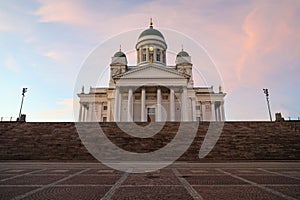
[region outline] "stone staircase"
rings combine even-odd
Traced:
[[[286,126],[293,130],[294,131],[300,132],[300,121],[298,120],[289,120],[291,121],[286,121],[282,122],[284,126]]]
[[[206,150],[203,146],[210,125],[219,127],[223,124],[216,122],[211,124],[208,122],[200,122],[196,130],[196,135],[188,149],[182,155],[178,161],[199,162],[222,160],[300,160],[299,123],[297,122],[295,126],[286,122],[225,122],[220,136],[216,144],[206,157],[200,159],[199,154],[200,148]],[[0,123],[0,160],[95,160],[89,153],[81,141],[76,129],[75,123],[52,123],[48,122],[22,123],[13,122],[9,123]],[[118,125],[112,122],[104,122],[102,123],[81,123],[87,134],[96,132],[95,124],[100,125],[107,138],[118,147],[130,152],[139,153],[146,153],[156,151],[166,146],[176,137],[179,127],[183,126],[188,136],[192,131],[193,123],[187,122],[180,124],[180,122],[154,123],[154,126],[147,129],[147,123],[122,123]],[[155,131],[161,125],[162,129],[152,136],[142,138],[135,136],[135,134],[151,134],[151,131]],[[106,148],[104,143],[101,148]]]
[[[17,122],[0,122],[0,134],[4,134],[5,132],[9,131],[15,127]]]

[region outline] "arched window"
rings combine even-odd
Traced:
[[[160,56],[161,54],[160,49],[156,49],[156,61],[160,62]]]
[[[166,58],[165,51],[162,52],[163,58],[163,63],[166,63]]]
[[[142,52],[142,61],[146,61],[146,49],[143,49]]]
[[[138,49],[137,52],[137,63],[141,62],[140,61],[140,49]]]

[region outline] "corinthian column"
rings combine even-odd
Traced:
[[[128,92],[128,111],[127,120],[128,122],[132,122],[133,120],[133,92],[131,87]]]
[[[141,121],[144,122],[146,121],[145,110],[145,98],[146,100],[145,96],[146,98],[146,93],[145,88],[142,88],[141,97]]]
[[[82,103],[80,103],[79,117],[78,121],[80,122],[83,121],[82,118]]]
[[[161,121],[161,89],[159,88],[157,88],[157,120],[155,121]]]
[[[116,87],[115,95],[115,99],[114,112],[114,121],[116,122],[120,120],[118,120],[119,106],[119,87]]]
[[[175,94],[174,89],[170,89],[170,121],[175,121]]]
[[[192,103],[192,110],[191,108],[192,112],[192,121],[196,121],[196,105],[195,98],[193,98],[191,99]]]
[[[216,121],[216,116],[215,103],[213,100],[211,103],[211,121]]]
[[[187,102],[188,102],[187,99],[187,88],[185,87],[183,87],[183,90],[181,98],[181,109],[182,121],[188,121],[188,117]]]

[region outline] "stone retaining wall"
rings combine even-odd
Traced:
[[[209,124],[208,122],[200,122],[197,134],[192,144],[186,152],[180,157],[179,161],[187,161],[196,162],[214,160],[300,160],[300,132],[287,122],[225,122],[221,136],[213,150],[205,158],[200,160],[198,157],[199,150],[207,131]],[[19,122],[0,122],[0,160],[94,160],[81,142],[74,123],[54,122],[56,123],[44,122],[25,123]],[[177,132],[180,122],[168,122],[160,132],[150,138],[135,138],[124,133],[114,122],[110,123],[100,123],[102,129],[110,140],[120,147],[128,151],[137,152],[147,152],[154,151],[166,145],[173,139]],[[146,126],[148,123],[137,123],[141,126]],[[89,127],[89,123],[84,123],[84,126]],[[126,126],[133,126],[127,122]],[[298,126],[300,122],[296,122]]]

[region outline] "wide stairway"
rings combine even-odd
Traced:
[[[110,141],[120,148],[130,152],[143,153],[154,152],[164,147],[173,141],[179,131],[184,131],[185,134],[194,136],[190,146],[188,148],[178,160],[180,161],[197,162],[232,160],[300,160],[300,121],[287,122],[231,122],[219,123],[199,122],[199,124],[189,122],[179,123],[181,122],[151,123],[152,127],[148,127],[149,123],[120,123],[121,128],[115,123],[80,123],[80,129],[84,130],[84,134],[91,134],[97,132],[99,127]],[[81,141],[76,128],[75,123],[47,122],[35,122],[31,123],[13,122],[0,122],[0,160],[87,160],[91,161],[95,160],[89,153]],[[142,138],[128,134],[124,129],[131,133],[144,134],[147,136]],[[210,135],[208,134],[216,129],[220,134]],[[199,158],[200,148],[203,156]],[[151,135],[151,131],[156,132],[158,133]],[[105,143],[101,148],[105,148]],[[157,127],[161,127],[157,131]]]

